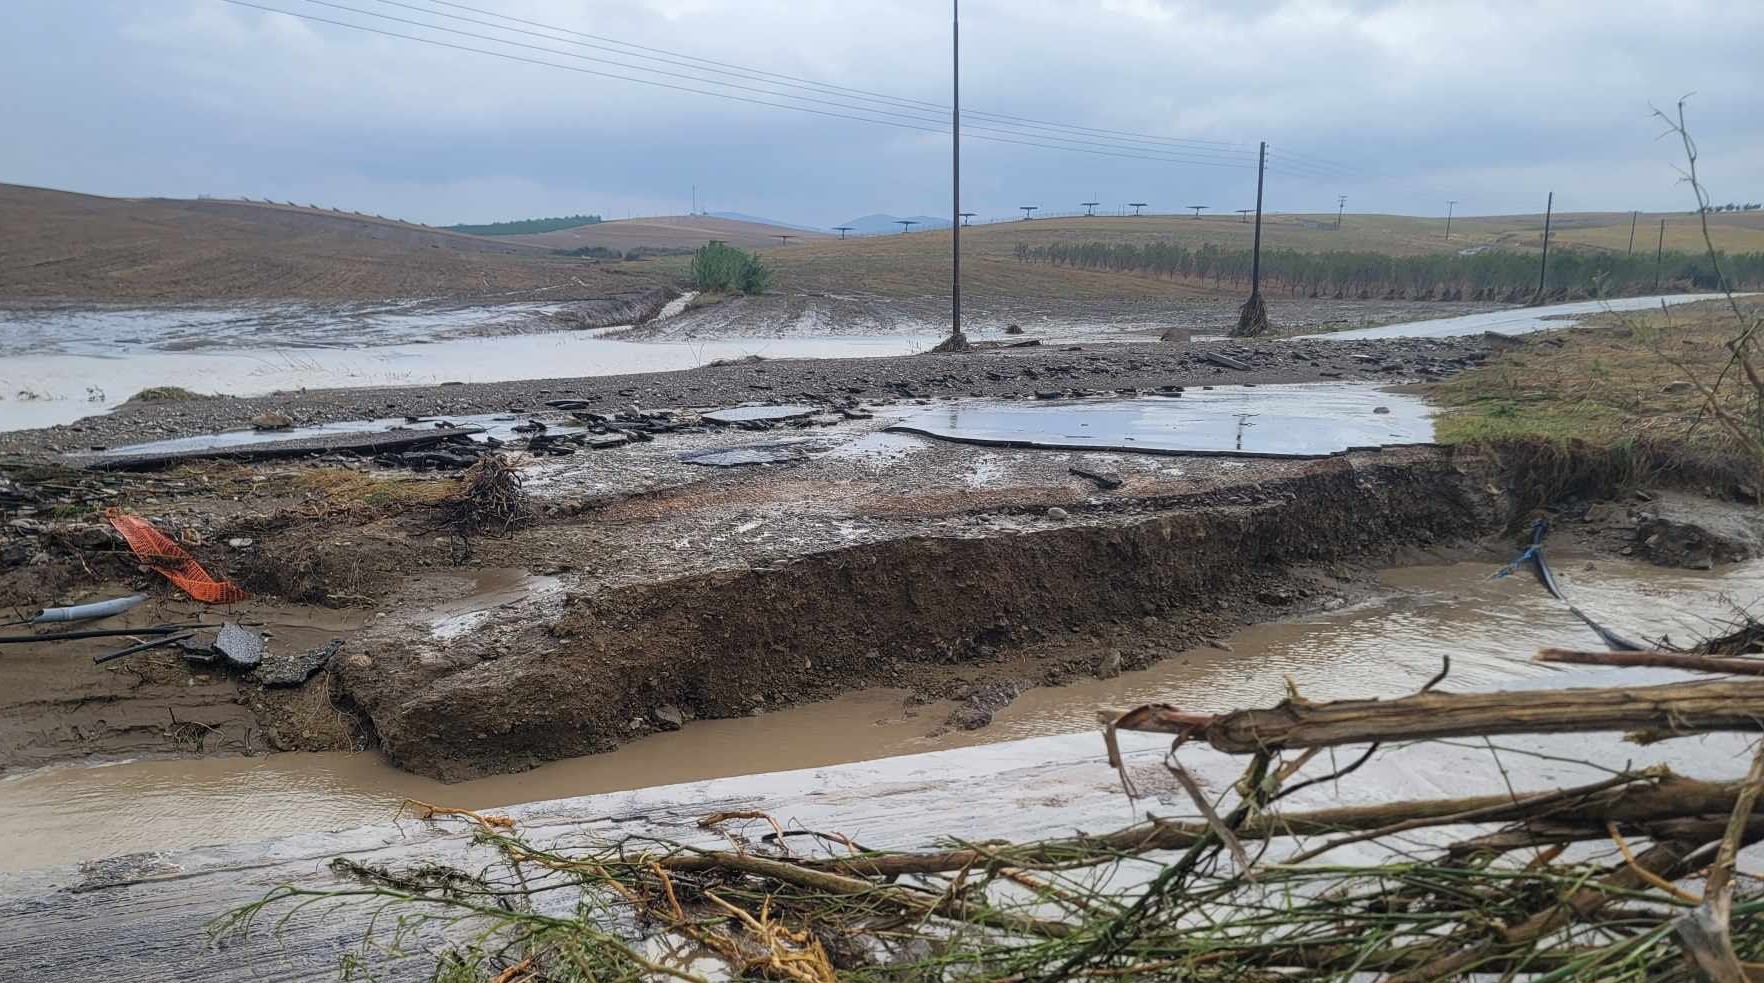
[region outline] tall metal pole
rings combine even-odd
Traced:
[[[1263,187],[1265,173],[1266,141],[1261,141],[1259,150],[1253,257],[1252,264],[1252,297],[1259,295],[1259,274],[1262,225]]]
[[[1448,200],[1448,216],[1445,231],[1445,240],[1449,241],[1452,219],[1455,208],[1456,200]]]
[[[1639,213],[1638,211],[1632,211],[1632,223],[1630,232],[1628,249],[1626,255],[1632,255],[1634,245],[1636,230],[1636,224]]]
[[[1545,279],[1547,272],[1550,227],[1553,210],[1553,190],[1549,195],[1546,206],[1546,218],[1543,237],[1542,258],[1540,268],[1540,277],[1536,300],[1541,301],[1545,287]]]
[[[951,341],[956,348],[965,347],[961,314],[960,240],[961,215],[960,194],[960,112],[959,89],[959,0],[952,0],[952,330]]]
[[[1663,243],[1666,220],[1661,218],[1659,228],[1659,236],[1657,245],[1656,272],[1654,283],[1654,292],[1658,293],[1659,289],[1663,256]]]

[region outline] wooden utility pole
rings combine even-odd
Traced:
[[[1628,249],[1625,255],[1632,255],[1634,245],[1636,230],[1636,224],[1639,213],[1638,211],[1632,211],[1632,223],[1630,232]]]
[[[1446,225],[1444,239],[1449,242],[1453,213],[1455,209],[1456,200],[1448,200],[1448,215]]]
[[[1664,217],[1660,220],[1659,229],[1659,236],[1657,245],[1656,268],[1656,274],[1654,282],[1654,292],[1659,293],[1663,256],[1663,243],[1666,221]]]
[[[1258,174],[1253,245],[1251,301],[1259,302],[1259,274],[1262,221],[1263,192],[1267,143],[1263,140],[1260,144],[1258,163]]]
[[[1251,294],[1241,309],[1239,320],[1231,335],[1238,337],[1256,337],[1267,333],[1269,326],[1265,304],[1259,292],[1259,280],[1263,194],[1267,145],[1265,141],[1260,144],[1258,160],[1258,172],[1252,262]]]
[[[957,350],[966,349],[967,343],[962,326],[961,305],[960,242],[960,229],[962,225],[962,214],[960,200],[960,112],[959,89],[959,0],[952,0],[952,329],[949,344]]]
[[[1335,228],[1339,231],[1342,224],[1342,217],[1345,210],[1345,203],[1348,197],[1345,193],[1338,195],[1338,216]]]
[[[1543,235],[1542,257],[1540,268],[1540,278],[1536,296],[1533,302],[1542,302],[1545,286],[1545,278],[1547,274],[1549,243],[1550,230],[1553,211],[1553,190],[1548,197],[1546,207],[1546,217]]]

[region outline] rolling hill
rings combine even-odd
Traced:
[[[113,198],[13,185],[0,185],[0,298],[124,301],[183,301],[253,299],[359,300],[505,297],[541,290],[546,299],[600,297],[645,285],[585,261],[556,256],[544,246],[466,235],[385,218],[306,207],[220,199],[149,199]]]

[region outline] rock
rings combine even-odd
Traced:
[[[254,541],[251,538],[238,537],[227,540],[227,545],[232,548],[239,549],[243,549],[251,547]]]
[[[251,418],[249,423],[254,429],[263,431],[284,430],[292,428],[294,421],[288,415],[274,411],[266,411]]]
[[[1686,393],[1695,390],[1695,385],[1689,381],[1680,380],[1668,383],[1659,390],[1663,394],[1673,395]]]
[[[1046,513],[1046,517],[1051,520],[1062,521],[1069,519],[1070,515],[1065,509],[1056,506],[1048,509]]]
[[[1096,677],[1100,679],[1111,679],[1119,676],[1122,670],[1123,655],[1119,649],[1110,649],[1099,658],[1095,671]]]
[[[1222,367],[1242,371],[1250,370],[1250,365],[1243,361],[1221,353],[1209,352],[1204,355],[1204,360],[1210,363]]]
[[[1372,412],[1378,415],[1387,415],[1391,413],[1391,410],[1386,406],[1381,405],[1374,408]]]
[[[670,704],[658,707],[651,713],[664,730],[678,730],[685,724],[685,714],[676,706]]]
[[[961,706],[952,711],[947,721],[950,726],[967,731],[978,730],[990,724],[997,711],[1009,705],[1021,691],[1020,685],[1014,682],[1008,681],[981,685],[975,688]]]
[[[1020,335],[1025,332],[1019,325],[1012,323],[1005,326],[1004,333],[1008,335]]]
[[[266,687],[285,687],[301,685],[324,667],[343,644],[342,639],[333,639],[324,645],[301,653],[289,655],[266,655],[256,672],[257,682]]]

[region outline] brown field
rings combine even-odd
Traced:
[[[649,281],[587,261],[555,256],[542,247],[456,233],[381,218],[308,208],[217,200],[119,199],[0,184],[0,298],[155,301],[245,299],[371,300],[397,298],[521,298],[528,293],[548,300],[599,297],[646,285]]]
[[[832,238],[826,234],[751,222],[696,215],[616,220],[539,234],[497,237],[537,247],[564,250],[596,246],[623,251],[641,247],[668,249],[694,249],[712,240],[720,240],[745,249],[779,245],[779,234],[810,240]]]
[[[948,230],[842,240],[760,224],[699,216],[616,221],[532,236],[479,237],[376,217],[293,206],[218,200],[116,199],[0,184],[0,298],[157,301],[260,298],[329,300],[525,298],[580,299],[685,279],[688,262],[682,255],[615,264],[557,255],[555,251],[580,247],[685,249],[715,238],[759,251],[778,273],[776,292],[904,298],[943,296],[948,290],[950,236]],[[964,288],[976,298],[1053,299],[1085,303],[1215,296],[1208,285],[1178,285],[1137,275],[1018,263],[1016,245],[1068,241],[1212,243],[1228,249],[1249,247],[1254,226],[1227,215],[1059,218],[976,226],[963,230]],[[1349,214],[1337,232],[1332,215],[1270,215],[1264,225],[1264,246],[1308,251],[1361,250],[1410,255],[1481,245],[1534,250],[1541,240],[1542,216],[1460,217],[1447,243],[1440,218]],[[1582,248],[1627,249],[1628,213],[1575,213],[1555,215],[1553,242]],[[1711,214],[1710,225],[1718,247],[1732,251],[1764,250],[1764,212]],[[1694,214],[1640,215],[1636,250],[1652,249],[1663,216],[1668,248],[1699,249],[1701,230]],[[777,242],[780,232],[802,237],[785,246]]]

